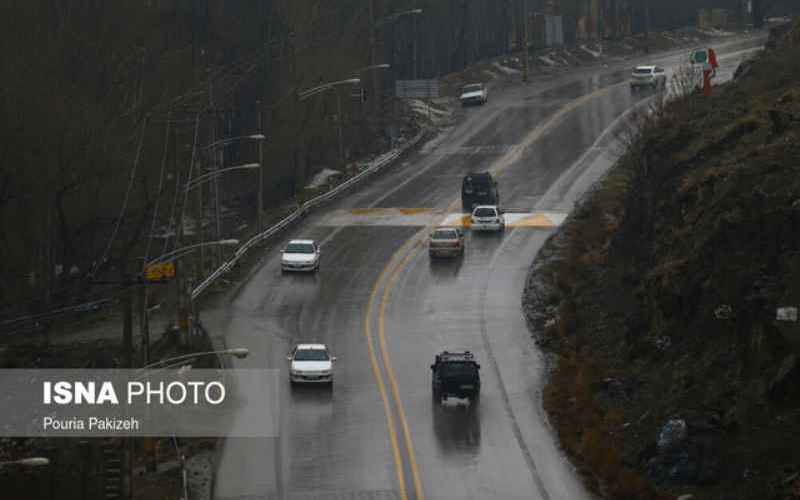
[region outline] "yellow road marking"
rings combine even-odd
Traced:
[[[372,369],[377,381],[383,404],[386,417],[397,477],[399,485],[399,491],[401,500],[408,500],[404,474],[402,460],[399,448],[393,415],[391,410],[384,380],[378,363],[376,354],[373,346],[371,328],[370,326],[372,314],[372,310],[377,296],[379,285],[388,271],[393,259],[390,260],[380,274],[372,290],[366,311],[364,325],[364,332],[367,342]],[[399,252],[411,244],[414,240],[410,239],[397,251]]]
[[[351,214],[356,215],[372,215],[386,212],[386,211],[390,209],[382,208],[354,208],[350,210]]]
[[[541,214],[537,214],[532,216],[521,219],[512,223],[508,224],[511,227],[556,227],[552,220],[545,216]]]
[[[410,245],[418,241],[423,241],[422,236],[434,229],[438,224],[431,224],[407,240],[392,256],[381,272],[373,288],[367,307],[364,326],[364,333],[367,340],[371,363],[381,394],[389,428],[390,439],[393,451],[399,484],[401,500],[408,500],[402,462],[400,455],[394,421],[389,403],[385,385],[372,344],[372,336],[370,322],[372,311],[379,287],[391,266]],[[383,292],[379,315],[379,341],[382,356],[402,425],[408,458],[412,469],[412,475],[418,500],[424,500],[422,489],[410,433],[402,403],[400,399],[395,375],[391,366],[385,342],[385,305],[396,279],[415,254],[415,249],[403,258],[391,274]],[[496,167],[489,170],[495,175],[506,169],[522,156],[525,150],[558,122],[565,115],[587,101],[610,91],[623,83],[601,89],[573,101],[562,108],[530,134],[523,143],[516,146],[506,155],[500,158]],[[382,209],[353,209],[352,213],[374,213]],[[448,206],[448,212],[453,211],[460,200],[456,199]],[[463,216],[462,224],[469,224],[469,216]]]
[[[404,409],[402,404],[396,379],[390,360],[386,346],[385,333],[385,311],[386,305],[389,299],[389,294],[401,272],[415,255],[419,246],[411,250],[395,269],[389,278],[388,282],[384,288],[379,311],[379,336],[380,346],[393,395],[395,399],[401,422],[413,478],[417,500],[424,500],[424,496],[419,476],[417,463],[415,457],[415,453]]]
[[[426,213],[430,213],[434,211],[434,209],[428,208],[399,208],[398,210],[401,214],[406,215],[413,215]]]

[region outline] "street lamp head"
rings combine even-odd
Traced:
[[[218,244],[224,246],[235,246],[239,244],[239,240],[237,239],[225,239],[218,241]]]
[[[262,141],[262,140],[266,140],[266,136],[263,134],[259,134],[254,134],[247,136],[250,139]]]
[[[16,461],[14,463],[24,466],[36,467],[37,466],[45,466],[50,463],[49,459],[44,457],[30,457],[32,458],[27,458]]]
[[[389,64],[379,64],[372,67],[375,69],[388,69],[392,66]]]
[[[421,9],[414,9],[410,11],[408,11],[412,14],[422,14],[423,12],[423,10]]]
[[[246,358],[249,354],[249,349],[245,348],[232,348],[234,349],[229,349],[224,353],[234,356],[239,359],[241,359]]]
[[[361,83],[361,79],[359,78],[352,78],[350,79],[344,80],[340,83],[344,84],[348,84],[357,85]]]

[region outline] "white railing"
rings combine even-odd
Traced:
[[[225,274],[253,247],[275,235],[301,218],[313,209],[337,196],[343,192],[384,168],[395,160],[419,142],[425,134],[425,130],[421,130],[418,134],[407,143],[398,149],[393,150],[378,157],[363,171],[327,192],[307,201],[292,213],[274,225],[262,232],[254,236],[239,247],[230,260],[224,263],[203,280],[197,287],[192,290],[191,299],[194,300],[198,297],[219,278]]]

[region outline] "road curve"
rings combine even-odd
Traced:
[[[540,404],[545,365],[542,357],[530,340],[519,305],[528,265],[560,219],[555,216],[538,216],[502,235],[467,234],[465,258],[431,263],[422,242],[427,230],[457,209],[461,177],[468,171],[491,169],[498,177],[503,205],[525,212],[566,213],[576,199],[613,161],[618,149],[609,128],[644,97],[631,95],[625,83],[627,68],[616,67],[595,75],[507,88],[485,106],[464,110],[459,124],[384,175],[308,219],[286,237],[311,237],[323,243],[322,267],[317,276],[280,275],[277,246],[264,254],[261,265],[227,302],[204,314],[204,323],[230,346],[250,348],[250,357],[233,362],[236,368],[279,368],[286,372],[285,354],[293,342],[314,340],[328,343],[338,358],[333,391],[283,386],[279,406],[281,433],[278,439],[228,439],[221,452],[215,488],[216,499],[579,499],[588,497],[574,471],[559,450]],[[471,349],[482,364],[483,389],[479,406],[472,410],[436,407],[431,402],[429,365],[434,353],[446,347]],[[723,63],[731,71],[755,41],[720,45]],[[657,59],[664,66],[677,65],[685,55],[677,52]]]

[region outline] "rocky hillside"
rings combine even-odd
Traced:
[[[736,81],[716,89],[711,99],[695,94],[657,108],[629,138],[627,153],[536,259],[524,302],[526,310],[540,341],[557,361],[544,400],[566,450],[584,471],[593,489],[610,498],[651,498],[768,499],[800,498],[800,327],[796,321],[779,320],[778,309],[800,305],[800,23],[776,36],[756,61],[740,69]]]

